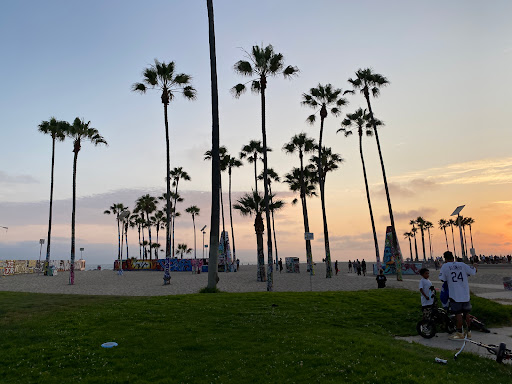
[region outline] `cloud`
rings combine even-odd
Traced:
[[[433,208],[421,208],[416,210],[402,211],[394,211],[393,214],[395,221],[402,220],[409,220],[414,219],[420,216],[425,217],[425,218],[437,212],[437,209]],[[380,216],[380,221],[389,221],[389,215],[384,215]]]
[[[353,235],[331,236],[329,239],[331,248],[335,249],[352,250],[369,250],[374,247],[373,236],[374,235],[370,232]],[[323,242],[323,237],[317,240]]]
[[[435,181],[428,179],[413,179],[409,181],[401,183],[397,182],[389,182],[388,187],[389,191],[392,196],[405,197],[413,197],[422,192],[428,190],[434,189],[438,186]],[[375,191],[379,196],[385,196],[385,189],[383,184],[379,189]]]
[[[0,184],[30,184],[39,183],[39,181],[33,177],[29,175],[10,175],[2,171],[0,171]]]
[[[431,181],[434,179],[436,184],[440,185],[463,184],[491,184],[496,185],[512,183],[512,156],[506,158],[486,159],[450,164],[440,167],[431,168],[419,171],[406,173],[400,176],[391,178],[393,183],[406,183],[415,180],[422,180]]]

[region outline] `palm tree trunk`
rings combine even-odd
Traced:
[[[271,211],[272,227],[273,235],[274,239],[275,257],[276,263],[279,259],[278,258],[278,253],[276,236],[275,227],[274,212],[273,208]],[[271,184],[269,181],[269,192],[271,201],[270,202],[273,207],[273,200],[271,188]]]
[[[156,230],[156,239],[157,237],[156,243],[159,243],[159,231],[160,223],[161,222],[157,221]],[[158,259],[158,251],[159,250],[155,249],[155,254],[157,261]]]
[[[443,228],[445,236],[446,245],[447,247],[447,252],[449,249],[448,242],[447,238],[446,227],[445,225]]]
[[[462,227],[464,235],[463,238],[464,236],[465,250],[464,255],[463,255],[466,260],[467,258],[467,252],[468,248],[467,245],[467,241],[465,229],[465,225],[462,226]]]
[[[258,153],[255,151],[253,159],[254,165],[255,184],[255,190],[256,194],[258,194],[257,179],[258,181],[257,174],[257,167]]]
[[[470,231],[471,243],[471,248],[474,248],[473,244],[472,233],[472,229],[470,224],[469,227]]]
[[[168,120],[168,102],[164,102],[164,119],[165,125],[166,147],[166,221],[167,225],[166,228],[166,259],[164,271],[164,284],[167,284],[170,280],[170,260],[169,260],[171,252],[170,235],[169,231],[170,227],[171,217],[170,187],[170,174],[171,170],[170,157],[169,129]],[[163,90],[167,93],[167,88]]]
[[[421,227],[420,227],[422,239],[422,245],[424,260],[422,261],[426,262],[426,253],[425,249],[424,234],[424,229]]]
[[[432,252],[431,241],[430,228],[427,228],[429,240],[429,252],[431,258],[432,256]]]
[[[259,211],[256,215],[254,224],[257,242],[257,250],[258,270],[260,271],[258,275],[259,281],[264,282],[266,277],[265,275],[264,254],[264,239],[263,241],[264,226],[262,216]]]
[[[224,259],[225,265],[225,272],[229,272],[228,267],[228,250],[229,252],[228,245],[226,239],[225,224],[224,207],[223,203],[222,182],[222,175],[221,173],[220,190],[221,211],[222,221],[222,232],[221,236],[223,243],[224,255],[225,255]]]
[[[451,228],[452,235],[452,239],[454,252],[454,256],[456,257],[456,250],[455,246],[454,237],[453,224],[450,224]]]
[[[174,234],[175,236],[175,220],[177,211],[176,208],[177,200],[178,196],[178,192],[179,176],[176,180],[175,195],[173,209],[174,207],[174,213],[172,217],[172,256],[174,259],[175,253],[175,239]]]
[[[413,260],[412,249],[412,244],[411,239],[412,238],[408,237],[410,245],[410,250],[411,260]]]
[[[138,232],[139,248],[139,255],[140,259],[144,258],[142,257],[142,253],[141,236],[141,226],[142,225],[138,224]]]
[[[375,225],[370,196],[367,178],[365,163],[363,154],[362,141],[362,130],[360,127],[359,132],[359,139],[360,155],[362,163],[364,179],[366,191],[367,200],[369,208],[370,215],[373,233],[375,250],[376,254],[377,269],[379,270],[381,262],[380,261],[380,257]],[[412,249],[411,251],[411,260],[412,258]]]
[[[273,291],[273,268],[272,245],[272,236],[270,230],[270,212],[268,182],[268,166],[267,151],[266,128],[265,105],[265,99],[266,79],[263,75],[260,80],[261,88],[261,104],[262,126],[263,147],[264,173],[263,175],[264,179],[264,191],[265,211],[267,230],[267,291]]]
[[[194,232],[194,259],[197,259],[196,248],[196,236],[195,219],[193,214],[192,216]]]
[[[323,112],[324,106],[321,111],[321,122],[319,142],[318,157],[318,162],[317,167],[321,201],[323,222],[324,230],[325,258],[326,268],[326,278],[332,278],[332,268],[330,254],[330,249],[329,242],[327,221],[326,217],[325,200],[325,195],[324,186],[325,176],[323,171],[322,162],[322,145],[324,122],[325,116],[327,112]]]
[[[208,272],[208,284],[207,286],[209,290],[215,290],[218,280],[218,259],[219,237],[219,223],[220,209],[219,205],[220,175],[219,140],[219,124],[218,95],[215,40],[213,0],[207,0],[207,4],[209,25],[209,49],[210,57],[211,79],[212,117],[212,193],[211,216],[209,257]]]
[[[146,211],[147,222],[148,224],[148,228],[149,246],[150,260],[152,259],[151,244],[152,246],[151,231],[151,224],[148,211],[147,213]]]
[[[126,247],[126,256],[127,262],[129,258],[129,254],[128,239],[128,223],[126,223],[125,226],[125,231]]]
[[[304,233],[309,233],[309,221],[307,207],[304,179],[303,154],[301,149],[299,151],[300,165],[300,186],[301,188],[300,195],[303,213],[304,229]],[[310,274],[310,275],[314,275],[314,264],[312,258],[311,240],[305,240],[306,244],[306,252],[307,262]]]
[[[76,170],[78,151],[75,146],[73,164],[73,181],[72,204],[72,208],[71,231],[71,248],[70,267],[70,271],[69,284],[72,285],[74,284],[74,276],[75,248],[75,226],[76,204]]]
[[[46,258],[45,265],[43,269],[44,271],[44,275],[48,275],[48,271],[50,258],[51,236],[52,218],[53,195],[54,177],[55,150],[55,140],[56,142],[55,134],[52,134],[52,151],[51,174],[50,197],[49,215],[48,234],[47,243]]]
[[[232,211],[231,190],[232,183],[231,176],[231,169],[230,167],[228,172],[229,180],[228,185],[229,192],[228,194],[229,204],[230,222],[232,235],[233,251],[233,262],[236,263],[237,258],[236,260],[235,241],[233,224]]]
[[[121,246],[120,259],[122,262],[122,256],[124,245],[124,229],[121,229]],[[124,226],[124,224],[120,224],[123,226]]]
[[[145,243],[144,231],[144,227],[142,225],[144,224],[141,224],[142,228],[142,239],[143,255],[143,259],[147,259],[146,247],[144,243]]]
[[[380,145],[377,128],[375,122],[373,113],[368,92],[366,90],[365,95],[376,139],[381,166],[386,194],[391,225],[392,229],[393,241],[393,248],[395,252],[396,267],[397,273],[397,280],[402,282],[402,272],[401,268],[402,260],[401,253],[398,247],[398,239],[397,237],[392,208],[389,192],[386,174]]]
[[[416,233],[414,233],[414,237],[415,249],[415,261],[417,262],[419,261],[418,254],[418,249],[417,244]]]

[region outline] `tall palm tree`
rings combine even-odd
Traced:
[[[209,47],[211,78],[212,119],[212,178],[212,197],[211,210],[209,259],[208,270],[208,281],[207,288],[212,292],[216,292],[216,285],[218,281],[218,259],[219,237],[219,221],[220,211],[219,200],[220,181],[221,177],[219,151],[219,124],[218,93],[216,59],[215,36],[214,23],[213,0],[207,0],[207,4],[209,27]]]
[[[357,76],[353,79],[348,79],[348,82],[353,86],[354,90],[359,90],[364,96],[366,101],[376,140],[380,160],[384,183],[388,206],[388,208],[392,230],[393,248],[396,254],[394,256],[398,263],[401,264],[401,256],[399,251],[398,242],[389,192],[381,148],[378,133],[376,121],[373,112],[370,100],[370,94],[375,98],[379,96],[380,92],[380,88],[386,86],[390,82],[383,76],[374,72],[369,68],[364,69],[358,69],[355,74]],[[402,281],[402,275],[401,268],[397,268],[397,280]]]
[[[450,224],[452,235],[452,239],[454,252],[454,256],[457,257],[456,252],[454,237],[454,233],[453,226],[456,225],[456,221],[452,219],[449,219],[448,222],[449,226]]]
[[[468,225],[470,230],[471,244],[471,248],[474,248],[472,236],[472,227],[471,227],[475,222],[476,221],[472,218],[468,217],[465,218],[466,222],[466,225]]]
[[[412,232],[414,236],[415,252],[415,261],[417,262],[419,261],[418,256],[418,252],[416,236],[417,230],[418,230],[415,226],[416,222],[417,221],[413,219],[408,223],[413,226],[412,227],[411,232]]]
[[[108,215],[112,214],[116,216],[117,227],[118,233],[118,258],[120,264],[121,262],[121,230],[120,226],[121,226],[119,215],[122,212],[127,208],[121,203],[113,203],[109,208],[109,209],[104,211],[103,213]]]
[[[138,232],[139,248],[139,255],[140,259],[144,259],[146,254],[142,254],[142,243],[143,239],[141,239],[141,235],[142,227],[144,220],[137,213],[135,209],[134,210],[131,218],[131,222],[130,225],[132,228],[137,227]]]
[[[264,197],[266,216],[267,228],[270,228],[270,204],[268,186],[268,178],[267,174],[268,170],[267,147],[266,126],[266,103],[265,96],[268,77],[273,77],[282,74],[286,79],[298,73],[298,68],[290,65],[285,67],[283,54],[275,52],[272,44],[265,47],[253,46],[250,53],[245,51],[245,60],[241,60],[236,63],[234,67],[235,71],[240,75],[254,78],[248,82],[251,82],[251,91],[261,94],[262,139],[263,151],[264,175]],[[273,290],[273,269],[272,246],[272,239],[270,231],[267,231],[268,272],[267,287],[268,292]],[[232,88],[233,93],[237,98],[246,91],[246,84],[239,83]]]
[[[268,179],[268,183],[270,199],[270,203],[273,207],[273,196],[271,185],[272,187],[272,182],[280,182],[280,178],[273,168],[269,168],[267,173]],[[279,260],[278,253],[276,235],[275,226],[274,213],[274,209],[271,209],[271,216],[272,229],[274,241],[274,245],[276,261]],[[263,172],[257,177],[261,180],[263,180]],[[276,208],[281,210],[282,206]]]
[[[441,219],[438,221],[439,229],[440,229],[444,231],[445,239],[446,243],[447,251],[449,250],[448,242],[446,230],[447,226],[449,225],[447,220],[443,219]]]
[[[42,121],[38,127],[38,131],[44,134],[49,134],[52,138],[52,149],[51,172],[50,197],[48,233],[46,255],[46,259],[44,269],[44,274],[48,276],[48,270],[50,258],[51,239],[52,219],[53,196],[54,176],[55,152],[55,145],[56,141],[64,141],[66,136],[66,131],[69,127],[69,123],[62,121],[58,121],[53,117],[48,121]]]
[[[316,184],[318,180],[316,175],[309,165],[305,169],[301,163],[301,168],[293,168],[289,173],[284,176],[283,182],[287,184],[292,192],[299,192],[302,208],[304,228],[305,234],[310,232],[306,197],[317,196],[316,191]],[[310,275],[314,275],[314,265],[312,257],[311,241],[306,238],[306,258]],[[292,202],[293,206],[298,200],[295,198]]]
[[[264,259],[263,239],[264,227],[262,216],[266,204],[265,204],[261,194],[257,194],[254,190],[253,192],[244,194],[233,206],[234,209],[239,211],[242,216],[255,216],[255,220],[254,224],[257,243],[257,258],[261,260]],[[263,271],[257,274],[257,281],[262,278],[265,279],[264,262],[259,262],[258,265]],[[277,200],[271,208],[278,210],[277,206],[283,206],[284,202]]]
[[[171,170],[170,175],[173,181],[172,184],[175,188],[174,195],[174,202],[173,207],[176,211],[177,205],[179,195],[178,192],[178,188],[180,180],[186,181],[190,181],[191,179],[187,172],[183,171],[183,167],[176,167]],[[174,243],[175,221],[176,215],[172,215],[172,238],[173,258],[174,256],[174,249],[175,241]]]
[[[195,260],[197,258],[196,249],[196,237],[195,218],[197,216],[199,216],[200,210],[196,205],[192,205],[194,206],[187,207],[185,211],[190,214],[191,214],[193,223],[194,235],[194,256]]]
[[[336,170],[343,161],[340,155],[332,152],[331,148],[324,147],[321,152],[321,159],[314,155],[311,159],[311,163],[315,167],[317,175],[320,175],[319,180],[319,185],[322,184],[320,188],[320,193],[323,219],[324,241],[326,256],[325,260],[326,264],[326,278],[332,278],[332,266],[330,254],[330,250],[328,229],[325,202],[325,185],[327,173]]]
[[[367,136],[373,136],[373,131],[368,128],[369,117],[365,110],[360,108],[355,112],[347,115],[347,117],[341,122],[342,128],[337,131],[338,132],[342,131],[346,137],[353,133],[352,129],[357,129],[359,137],[359,150],[362,163],[366,193],[370,216],[374,240],[374,244],[376,255],[377,268],[380,269],[380,256],[376,231],[373,214],[367,177],[362,145],[363,129],[364,129]]]
[[[416,223],[418,226],[421,232],[422,243],[423,253],[423,261],[426,262],[425,241],[424,243],[424,231],[426,223],[426,220],[422,217],[421,216],[416,219]]]
[[[319,84],[316,88],[311,88],[308,95],[306,92],[302,96],[302,105],[309,106],[316,111],[306,119],[310,124],[314,124],[316,120],[316,113],[320,111],[320,131],[319,136],[317,161],[323,158],[322,152],[323,150],[323,140],[324,122],[328,115],[328,108],[333,116],[338,116],[341,112],[341,107],[347,104],[347,100],[342,97],[343,93],[341,89],[336,89],[330,84],[323,85]],[[326,271],[326,277],[332,278],[332,269],[329,245],[328,235],[326,231],[327,227],[325,208],[325,175],[321,173],[322,167],[317,163],[319,188],[322,208],[322,212],[324,220],[324,230],[325,250],[326,256],[325,258],[327,266]]]
[[[243,146],[241,151],[239,155],[241,159],[247,158],[247,161],[254,164],[254,171],[255,189],[254,189],[257,194],[258,190],[258,183],[257,162],[259,155],[263,153],[263,148],[260,141],[255,140],[251,140],[248,144]],[[269,151],[269,148],[266,149]]]
[[[429,221],[426,221],[425,225],[425,229],[427,229],[429,241],[429,246],[430,258],[432,258],[432,251],[431,238],[430,229],[434,227],[433,223]]]
[[[412,247],[411,238],[415,236],[414,235],[412,232],[406,232],[402,235],[404,235],[404,238],[409,240],[410,248],[410,252],[411,260],[413,260],[412,249]]]
[[[170,257],[171,250],[169,241],[170,237],[168,232],[170,227],[171,214],[170,209],[170,179],[171,175],[170,160],[169,130],[168,119],[168,106],[175,96],[180,93],[188,100],[194,100],[196,97],[196,91],[190,84],[191,76],[183,73],[179,74],[175,74],[175,63],[171,61],[170,63],[161,62],[155,59],[155,64],[143,70],[143,82],[133,84],[132,90],[136,92],[145,93],[149,89],[158,89],[161,93],[161,101],[164,107],[164,118],[166,146],[166,164],[167,168],[166,173],[167,211],[166,214],[167,223],[166,244],[166,258]],[[166,268],[166,274],[170,273]]]
[[[148,237],[149,243],[151,246],[152,242],[151,230],[152,222],[149,215],[156,211],[157,207],[157,198],[148,194],[146,194],[137,199],[136,203],[136,207],[137,211],[141,212],[142,216],[145,214],[145,223],[148,229]],[[152,259],[152,254],[150,251],[150,259]],[[151,252],[151,247],[150,250]]]
[[[183,243],[179,243],[175,252],[181,255],[181,259],[183,259],[183,255],[186,254],[190,254],[192,251],[193,250],[186,245],[188,244]]]
[[[290,189],[295,192],[299,191],[302,205],[303,213],[304,229],[305,233],[309,233],[309,221],[306,200],[306,196],[316,195],[315,189],[316,187],[314,183],[311,184],[310,175],[305,175],[304,160],[304,154],[312,153],[316,149],[316,144],[314,138],[308,138],[305,133],[299,133],[301,134],[294,135],[288,143],[283,146],[283,150],[288,154],[292,154],[298,152],[300,164],[300,168],[294,168],[290,173],[285,176],[284,182],[288,184]],[[306,253],[309,274],[314,275],[314,264],[312,258],[311,240],[305,239]],[[309,181],[308,187],[306,187],[306,182]]]
[[[467,218],[465,217],[461,217],[461,225],[463,230],[464,246],[465,244],[464,254],[463,256],[466,262],[468,252],[467,239],[466,235],[465,228],[467,225]]]
[[[73,162],[73,184],[72,205],[71,234],[71,246],[70,275],[69,284],[74,285],[74,273],[75,251],[75,226],[76,204],[76,175],[77,159],[79,151],[80,151],[82,142],[90,142],[95,146],[102,144],[107,145],[106,141],[99,133],[97,129],[90,127],[90,121],[86,122],[84,120],[77,117],[74,121],[72,125],[67,128],[66,135],[73,140],[73,151],[74,155]]]
[[[130,227],[132,223],[132,216],[130,211],[127,211],[128,213],[124,220],[123,221],[124,232],[126,244],[126,256],[127,262],[129,259],[129,254],[128,235],[128,230]],[[126,207],[126,211],[128,208],[129,207]]]
[[[242,161],[235,157],[229,155],[227,156],[228,178],[229,182],[228,193],[229,205],[230,221],[232,237],[233,257],[233,261],[236,262],[236,258],[235,239],[233,223],[232,214],[232,201],[231,197],[232,197],[231,191],[232,183],[232,172],[233,168],[238,168],[243,165]]]

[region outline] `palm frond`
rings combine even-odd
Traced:
[[[231,92],[235,98],[239,98],[242,94],[246,92],[246,88],[245,84],[240,84],[242,83],[235,85],[232,89],[231,87]]]
[[[261,85],[260,81],[256,80],[253,80],[251,84],[251,91],[254,93],[260,93],[261,91]]]
[[[196,98],[197,93],[196,89],[189,85],[188,85],[183,88],[183,96],[190,100],[195,100]]]
[[[298,67],[289,65],[283,70],[283,76],[286,78],[290,78],[293,76],[297,76],[300,71],[299,71]]]
[[[186,74],[181,73],[183,74],[178,74],[174,79],[174,83],[181,85],[184,85],[189,83],[191,79],[191,76]]]
[[[234,64],[234,70],[241,75],[246,76],[252,76],[254,72],[250,62],[243,60],[241,60]]]
[[[142,83],[134,83],[132,86],[132,91],[143,93],[145,93],[147,89],[145,85]]]
[[[313,115],[308,116],[306,120],[309,124],[313,125],[315,123],[316,119],[316,115],[315,114],[311,114]]]

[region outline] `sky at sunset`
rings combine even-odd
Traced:
[[[314,111],[301,105],[301,95],[319,83],[350,90],[348,80],[358,68],[371,67],[391,82],[372,103],[374,114],[386,123],[379,133],[403,257],[409,257],[409,244],[401,235],[410,229],[409,220],[422,216],[435,224],[431,239],[436,257],[446,250],[444,233],[436,227],[438,220],[449,216],[458,205],[466,205],[461,214],[474,218],[473,242],[477,254],[512,254],[512,126],[506,115],[512,100],[512,3],[508,1],[410,1],[262,0],[258,2],[214,0],[215,11],[221,142],[234,155],[252,139],[261,140],[260,98],[249,92],[235,100],[229,89],[243,80],[232,68],[254,44],[270,44],[285,56],[285,63],[299,67],[300,74],[294,79],[270,78],[267,91],[267,129],[270,165],[282,176],[298,164],[298,156],[285,154],[280,148],[295,134],[305,132],[318,141],[319,125],[308,125],[305,118]],[[0,3],[0,45],[2,49],[0,107],[0,225],[10,229],[0,229],[0,259],[34,259],[39,257],[39,239],[47,237],[51,155],[51,138],[36,131],[39,123],[52,117],[69,121],[82,116],[106,138],[109,147],[83,145],[78,157],[77,182],[77,247],[84,247],[87,263],[111,263],[117,256],[117,230],[114,217],[102,214],[112,203],[122,203],[132,208],[137,197],[147,193],[159,195],[165,190],[165,141],[162,106],[157,90],[141,95],[131,91],[132,84],[142,80],[142,71],[156,59],[176,62],[176,71],[189,74],[198,93],[195,102],[176,98],[169,107],[171,167],[182,166],[193,179],[179,185],[185,201],[178,206],[179,212],[194,204],[202,209],[195,223],[198,229],[209,222],[210,163],[202,160],[211,143],[210,73],[206,1],[193,0],[21,1]],[[333,260],[363,259],[374,260],[375,255],[357,138],[336,134],[344,115],[366,105],[362,94],[346,95],[349,102],[339,117],[329,116],[325,124],[324,143],[342,156],[345,162],[326,179],[326,206]],[[72,143],[69,139],[56,145],[52,259],[69,259],[72,185]],[[279,257],[295,256],[305,261],[301,205],[291,205],[294,196],[284,185],[273,185],[273,190],[287,205],[275,216]],[[389,217],[375,138],[365,136],[363,143],[381,255]],[[245,263],[256,263],[256,242],[252,220],[233,212],[238,259]],[[315,261],[324,258],[322,221],[319,197],[308,200]],[[252,163],[233,171],[233,200],[254,188]],[[176,223],[176,243],[183,242],[194,247],[191,215],[183,213]],[[136,230],[129,232],[130,255],[138,254]],[[202,236],[197,231],[198,256],[202,254]],[[457,254],[461,243],[456,236]],[[229,210],[225,207],[228,228]]]

